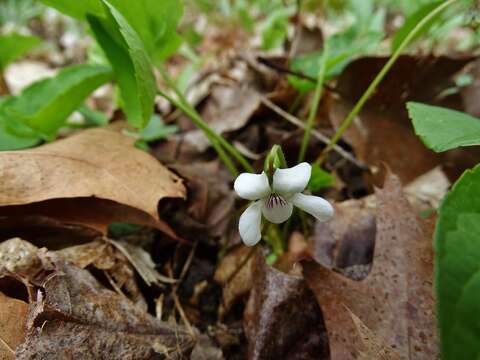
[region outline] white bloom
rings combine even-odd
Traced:
[[[245,199],[254,201],[244,212],[241,216],[239,222],[239,233],[244,243],[249,246],[255,245],[261,238],[261,215],[271,222],[277,224],[284,222],[291,216],[294,205],[321,221],[326,221],[332,217],[334,210],[330,203],[321,197],[307,195],[300,193],[306,188],[311,176],[311,168],[310,164],[303,162],[291,168],[281,169],[277,169],[273,176],[273,182],[271,187],[267,176],[264,171],[260,174],[243,173],[238,176],[234,184],[234,188],[238,195]]]

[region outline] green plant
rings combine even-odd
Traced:
[[[474,168],[465,172],[457,181],[450,192],[445,196],[439,209],[434,238],[435,250],[435,284],[437,295],[438,310],[437,314],[439,324],[442,355],[442,359],[450,360],[464,358],[472,359],[477,357],[480,352],[480,329],[475,315],[480,311],[478,296],[480,289],[480,240],[478,236],[480,227],[480,164]],[[463,146],[480,145],[480,120],[463,113],[443,108],[410,102],[407,107],[417,134],[429,149],[439,152]]]

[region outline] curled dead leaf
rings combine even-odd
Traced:
[[[181,328],[174,328],[153,317],[124,297],[104,288],[88,271],[62,261],[53,261],[53,273],[46,273],[42,285],[44,293],[39,292],[35,303],[30,306],[28,318],[26,339],[16,350],[17,359],[29,359],[33,357],[40,359],[52,359],[77,358],[88,359],[109,358],[154,359],[165,357],[175,359],[180,359],[189,354],[194,344],[193,339]]]
[[[229,252],[221,261],[214,274],[214,280],[223,287],[223,305],[220,309],[220,316],[227,312],[238,299],[248,294],[252,286],[253,279],[252,268],[252,263],[254,258],[255,248],[249,248],[241,245]]]
[[[156,227],[175,237],[174,233],[159,217],[157,209],[159,200],[168,197],[185,198],[185,189],[180,178],[171,172],[150,155],[134,147],[134,138],[125,136],[115,131],[97,128],[83,131],[70,137],[37,148],[19,151],[0,152],[0,213],[4,215],[38,214],[46,215],[72,223],[84,224],[103,231],[110,220],[138,223]]]

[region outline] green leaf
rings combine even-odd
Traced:
[[[97,40],[104,51],[109,61],[114,69],[117,81],[120,88],[124,111],[130,124],[138,128],[143,128],[149,120],[153,112],[154,100],[156,93],[156,88],[155,77],[152,70],[152,64],[141,39],[120,12],[115,9],[108,1],[103,0],[109,15],[106,21],[100,19],[92,16],[87,17],[94,34]]]
[[[146,9],[151,18],[149,24],[150,31],[154,34],[153,38],[154,42],[154,47],[152,53],[152,57],[156,63],[165,59],[178,49],[183,39],[177,34],[177,27],[183,15],[183,1],[179,0],[164,0],[160,1],[156,0],[146,0]]]
[[[147,142],[159,140],[165,138],[170,135],[178,131],[178,127],[174,125],[165,125],[161,119],[158,115],[153,115],[150,120],[148,124],[145,128],[140,131],[139,135],[141,139]]]
[[[68,15],[79,19],[83,19],[88,14],[99,16],[104,16],[104,12],[102,4],[100,0],[40,0],[45,4],[56,9],[61,12]]]
[[[0,113],[0,151],[15,150],[27,148],[37,145],[41,140],[40,134],[35,133],[34,129],[29,128],[20,121],[16,119],[10,119],[4,115],[5,114]]]
[[[267,18],[264,24],[262,34],[262,48],[265,50],[270,50],[278,47],[282,45],[287,35],[288,18],[292,15],[295,11],[293,7],[286,8],[281,8],[273,11]]]
[[[176,29],[179,22],[183,14],[183,2],[180,0],[138,0],[134,1],[118,0],[109,0],[108,4],[114,8],[120,13],[129,25],[136,32],[143,43],[146,50],[155,62],[162,61],[177,50],[183,39],[177,34]],[[41,0],[46,4],[70,16],[82,19],[92,15],[96,17],[103,18],[108,17],[111,10],[105,9],[102,3],[108,3],[102,0]]]
[[[111,69],[101,66],[85,65],[75,65],[64,69],[54,77],[39,81],[26,88],[20,95],[0,105],[1,112],[9,119],[15,119],[21,122],[42,134],[46,138],[51,139],[55,136],[58,129],[64,124],[67,117],[81,105],[89,94],[98,87],[112,79],[112,74]]]
[[[396,50],[407,36],[420,21],[442,3],[444,1],[435,1],[425,5],[420,8],[406,19],[403,25],[396,33],[393,39],[392,38],[391,49],[392,53],[396,51]],[[439,14],[426,23],[420,30],[417,34],[412,41],[421,37],[424,33],[428,31],[439,17]]]
[[[480,352],[480,326],[477,315],[480,311],[480,239],[478,235],[480,231],[480,176],[480,164],[472,170],[467,170],[457,182],[450,193],[446,195],[440,208],[435,235],[436,260],[435,273],[438,307],[438,313],[441,341],[442,359],[448,360],[465,359],[478,359]]]
[[[87,126],[104,126],[108,124],[109,120],[109,119],[104,113],[97,111],[94,110],[85,105],[81,105],[77,110],[84,117]]]
[[[343,70],[354,58],[367,53],[381,41],[383,34],[378,32],[368,32],[359,37],[354,28],[352,28],[344,32],[334,35],[328,39],[329,55],[326,66],[325,80],[328,80],[340,74]],[[317,51],[294,58],[291,64],[291,69],[296,72],[299,72],[312,78],[317,78],[320,65],[322,61],[323,51]],[[302,92],[312,90],[316,87],[316,82],[299,78],[295,76],[289,76],[288,80],[296,89]]]
[[[9,34],[0,36],[0,71],[4,69],[9,63],[15,60],[23,55],[27,52],[41,43],[40,39],[34,36],[27,36],[14,33]]]
[[[312,167],[311,177],[307,187],[311,192],[316,192],[323,188],[329,187],[333,185],[335,179],[333,175],[329,173],[324,170],[317,164],[313,164]]]
[[[416,134],[421,138],[425,145],[436,152],[440,152],[462,146],[480,145],[480,120],[464,113],[444,108],[412,102],[408,102],[407,107],[409,114],[414,126]]]

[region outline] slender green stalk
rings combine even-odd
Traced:
[[[301,146],[298,159],[299,164],[304,160],[306,151],[309,143],[311,132],[317,112],[319,104],[322,94],[323,85],[325,74],[326,66],[328,55],[328,42],[325,42],[325,44],[322,58],[319,71],[315,90],[313,100],[312,106],[310,108],[309,116],[305,128],[304,135]]]
[[[283,254],[285,250],[285,245],[286,245],[279,230],[278,225],[274,224],[269,224],[267,232],[267,236],[266,238],[272,249],[275,255],[279,256]]]
[[[331,141],[317,159],[317,163],[321,164],[324,160],[327,154],[340,139],[351,124],[354,119],[361,110],[368,99],[372,94],[396,61],[405,47],[409,44],[425,25],[427,23],[446,8],[458,0],[448,0],[439,5],[419,22],[405,38],[395,51],[388,61],[383,67],[374,79],[350,112],[343,121]]]
[[[161,67],[158,68],[163,78],[169,87],[174,91],[179,100],[174,102],[185,114],[189,116],[196,126],[200,128],[206,134],[210,141],[211,138],[215,138],[220,145],[243,166],[246,171],[251,172],[255,172],[253,168],[250,164],[236,148],[230,144],[227,140],[210,128],[193,106],[188,101],[182,92],[178,88],[167,72]],[[166,94],[160,91],[159,94],[165,97]],[[167,100],[172,101],[171,96]]]
[[[221,146],[217,138],[217,134],[209,127],[202,121],[197,123],[197,119],[194,114],[191,113],[191,110],[182,103],[174,99],[158,89],[158,94],[160,95],[179,108],[192,119],[192,120],[205,134],[209,140],[211,144],[217,152],[219,156],[234,177],[238,176],[239,172],[235,165],[230,158],[225,152]]]

